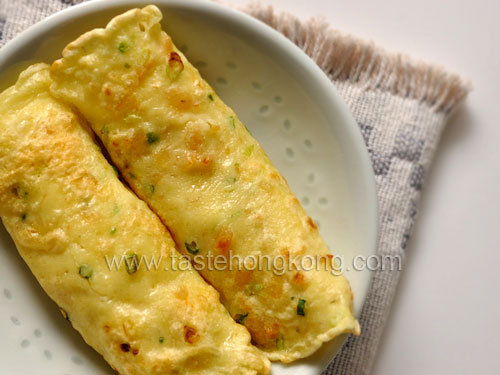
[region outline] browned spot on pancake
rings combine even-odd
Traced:
[[[245,325],[251,334],[252,338],[252,342],[260,346],[265,346],[270,344],[274,344],[274,341],[279,337],[280,331],[280,325],[276,322],[272,323],[263,321],[257,317],[253,314],[250,314],[245,320]]]
[[[327,265],[331,264],[331,260],[333,259],[333,255],[329,254],[327,254],[320,257],[320,262]]]
[[[279,335],[279,327],[280,327],[278,323],[273,323],[271,327],[266,327],[266,333],[269,339],[271,340],[275,340]]]
[[[209,121],[210,131],[212,133],[216,133],[220,130],[220,126],[218,125],[211,124]]]
[[[193,126],[187,129],[184,137],[187,147],[191,150],[200,150],[201,147],[205,139],[204,135],[201,129],[197,127]]]
[[[277,171],[274,171],[270,173],[269,177],[274,180],[279,181],[281,181],[282,177],[281,176]]]
[[[191,344],[193,344],[199,341],[200,337],[195,329],[186,325],[185,327],[184,325],[184,335],[185,341]]]
[[[314,222],[311,217],[308,217],[307,222],[310,225],[312,229],[317,230],[317,226]]]
[[[225,255],[231,250],[233,234],[230,230],[226,229],[222,229],[217,233],[216,240],[216,247],[220,252],[221,254]]]
[[[181,300],[182,300],[186,301],[188,298],[188,291],[185,286],[181,286],[175,293],[175,297]]]
[[[290,257],[290,251],[289,247],[286,247],[281,250],[281,254],[285,261],[288,261]]]
[[[247,270],[243,269],[239,271],[236,271],[235,277],[235,281],[236,285],[240,288],[242,288],[246,285],[252,280],[253,276],[253,270]]]
[[[213,164],[211,157],[205,154],[201,153],[197,151],[186,151],[185,153],[186,157],[185,162],[185,168],[189,169],[201,171],[210,171]]]
[[[298,272],[294,275],[293,280],[293,282],[298,285],[303,285],[304,283],[304,277],[303,273],[299,272]]]
[[[168,63],[170,68],[178,70],[183,70],[184,66],[184,65],[180,56],[177,52],[173,51],[170,54],[169,60]]]
[[[285,277],[283,276],[276,276],[271,279],[272,281],[268,283],[262,291],[261,293],[270,301],[274,301],[271,303],[278,303],[278,301],[277,300],[283,297],[283,285],[285,281]]]
[[[126,95],[118,102],[116,106],[116,110],[127,113],[131,112],[138,107],[138,104],[136,99],[134,95]]]

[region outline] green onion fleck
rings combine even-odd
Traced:
[[[253,152],[255,146],[253,144],[249,146],[244,150],[244,155],[250,157]]]
[[[86,264],[84,264],[80,266],[79,271],[80,276],[86,279],[88,279],[92,277],[93,273],[93,269],[90,265]]]
[[[187,250],[190,254],[194,255],[198,254],[199,250],[195,241],[193,241],[190,243],[185,242],[185,246]]]
[[[155,189],[155,185],[149,184],[148,186],[152,194],[153,192],[154,194],[156,187]]]
[[[153,132],[149,132],[146,134],[147,140],[147,142],[150,144],[154,143],[159,140],[159,136],[155,133]]]
[[[276,346],[278,350],[284,350],[285,346],[285,341],[283,337],[281,337],[276,340]]]
[[[236,321],[240,324],[244,324],[244,320],[247,318],[248,314],[248,312],[244,314],[238,314],[236,317]]]
[[[161,336],[160,338],[159,336],[159,341],[160,343],[164,343],[164,339],[165,340],[163,336]]]
[[[116,227],[112,227],[110,231],[111,236],[112,235],[116,234],[117,230],[117,229]]]
[[[264,287],[263,284],[253,284],[250,289],[250,295],[254,295],[261,291]]]
[[[209,94],[208,97],[211,101],[214,101],[214,98],[212,94]]]
[[[248,295],[252,296],[257,294],[262,290],[264,289],[264,285],[262,284],[249,284],[245,286],[245,293]]]
[[[305,306],[306,300],[300,299],[299,300],[297,306],[297,315],[305,316]]]
[[[138,258],[137,254],[133,253],[129,253],[128,255],[127,253],[126,265],[126,269],[128,274],[131,275],[137,272],[139,264]]]
[[[234,130],[236,126],[235,125],[235,120],[234,116],[231,116],[229,117],[230,125]]]
[[[102,134],[108,135],[109,133],[109,129],[107,125],[106,125],[102,127],[100,131],[101,135]]]
[[[231,214],[230,218],[233,219],[239,218],[242,214],[242,211],[240,210],[238,211],[237,211]]]
[[[122,53],[124,53],[128,51],[130,47],[130,46],[126,41],[121,41],[118,47],[118,50]]]
[[[125,63],[124,66],[127,70],[128,69],[132,67],[131,66],[129,63]]]
[[[17,186],[12,189],[12,190],[14,194],[18,196],[18,197],[23,199],[26,200],[29,194],[28,191],[25,190],[18,186]]]

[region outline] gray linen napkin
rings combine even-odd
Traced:
[[[440,135],[450,115],[467,95],[469,87],[460,77],[428,64],[416,62],[405,55],[388,53],[370,43],[341,34],[322,21],[314,19],[306,22],[288,14],[275,12],[272,8],[258,3],[252,3],[242,10],[261,20],[282,33],[300,47],[319,65],[332,81],[352,112],[364,137],[372,162],[377,184],[380,209],[380,236],[378,250],[379,255],[399,256],[404,259],[406,247],[416,218],[418,203],[425,176],[439,141]],[[335,357],[324,374],[368,374],[371,370],[379,341],[383,331],[399,278],[400,270],[375,270],[371,287],[359,320],[363,330],[361,337],[350,337],[340,353]],[[83,0],[0,0],[0,47],[22,30],[53,13]]]
[[[321,20],[313,19],[306,22],[286,13],[277,13],[270,7],[253,2],[243,10],[281,32],[301,48],[319,65],[332,81],[352,112],[363,134],[371,159],[377,184],[380,214],[380,232],[378,255],[399,256],[404,260],[407,246],[417,214],[418,204],[426,173],[430,165],[442,132],[449,117],[466,96],[470,86],[459,77],[435,66],[415,61],[405,55],[389,53],[369,43],[340,33]],[[400,270],[375,270],[369,293],[363,307],[360,319],[362,333],[360,337],[350,337],[339,354],[334,358],[323,375],[357,375],[370,373],[399,279]]]

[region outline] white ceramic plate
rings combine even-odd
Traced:
[[[216,4],[203,1],[164,0],[154,2],[164,13],[163,26],[217,92],[235,111],[263,146],[273,162],[284,175],[308,212],[316,221],[324,238],[332,251],[344,257],[344,265],[349,268],[355,255],[369,256],[375,254],[377,235],[377,202],[373,175],[367,152],[357,125],[329,80],[303,52],[276,31],[246,15]],[[101,357],[91,349],[61,316],[56,306],[44,293],[20,257],[4,228],[0,225],[0,331],[3,337],[0,341],[0,373],[7,375],[27,374],[48,375],[91,375],[112,374],[111,370]],[[12,84],[21,70],[34,61],[50,62],[59,57],[64,46],[82,33],[96,27],[102,27],[114,16],[130,8],[147,5],[148,1],[126,1],[115,2],[98,0],[67,9],[44,20],[21,34],[0,50],[0,90]],[[274,364],[272,375],[318,375],[346,339],[342,337],[326,345],[312,357],[287,366]],[[360,312],[369,286],[370,271],[345,271],[354,291],[356,315]]]

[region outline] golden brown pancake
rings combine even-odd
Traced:
[[[331,255],[317,228],[263,150],[230,108],[224,103],[162,30],[160,25],[161,13],[154,5],[141,9],[134,9],[113,19],[104,29],[97,29],[84,34],[65,48],[62,59],[55,62],[51,69],[52,83],[51,90],[56,96],[74,105],[87,119],[131,187],[161,218],[169,228],[178,246],[197,263],[206,265],[200,271],[203,277],[220,292],[223,303],[235,320],[245,325],[251,333],[253,342],[273,359],[288,362],[310,355],[325,342],[345,333],[359,333],[359,326],[353,316],[352,293],[347,279],[341,275],[333,275],[328,265]],[[289,267],[283,275],[265,266],[254,270],[250,257],[268,256],[271,261],[279,262],[313,257],[318,265],[318,271],[307,271],[300,267]],[[248,260],[247,267],[226,267],[221,270],[209,269],[210,258],[231,263],[237,255]]]
[[[270,366],[269,360],[250,344],[250,335],[244,327],[234,322],[220,302],[218,293],[203,281],[187,260],[176,251],[172,239],[159,219],[148,207],[123,185],[85,128],[85,123],[66,105],[54,99],[49,93],[50,79],[48,65],[37,64],[24,71],[15,85],[0,94],[0,216],[23,258],[46,292],[60,307],[66,317],[81,334],[87,343],[103,356],[110,365],[123,375],[162,375],[169,374],[188,375],[239,374],[243,375],[268,374]]]

